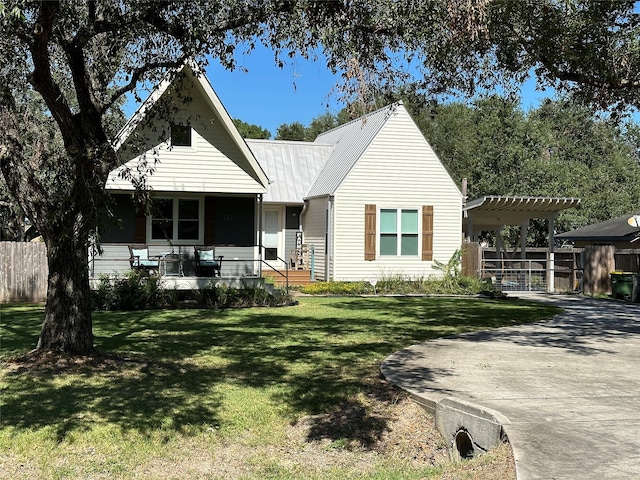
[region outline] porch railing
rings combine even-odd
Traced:
[[[268,269],[268,273],[281,279],[287,291],[289,290],[289,262],[277,256],[274,260],[265,260],[266,253],[264,245],[260,257],[255,259],[255,246],[238,247],[227,245],[223,246],[216,246],[216,256],[219,254],[224,255],[221,271],[222,277],[239,279],[263,277],[263,270]],[[168,246],[149,245],[149,252],[152,257],[159,258],[159,274],[165,277],[195,277],[195,262],[193,256],[194,245]],[[102,274],[119,276],[130,270],[128,248],[126,244],[105,244],[103,254],[93,253],[89,260],[90,277],[96,279]]]
[[[261,257],[260,262],[270,268],[272,272],[284,278],[285,284],[285,290],[288,294],[289,290],[289,262],[276,255],[275,260],[284,264],[285,268],[284,274],[278,267],[273,266],[265,259],[267,246],[262,246],[263,254]],[[260,269],[259,275],[262,277],[262,267]]]

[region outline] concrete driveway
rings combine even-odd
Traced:
[[[431,341],[404,349],[386,358],[381,368],[382,374],[391,382],[412,393],[415,398],[438,412],[449,412],[451,405],[469,405],[467,421],[472,422],[485,416],[504,430],[512,446],[518,480],[545,479],[640,479],[640,305],[575,296],[535,294],[519,297],[558,304],[565,312],[547,321]]]

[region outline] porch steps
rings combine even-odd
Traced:
[[[304,286],[308,285],[312,283],[311,278],[311,272],[308,270],[289,270],[289,286]],[[285,278],[279,275],[274,275],[274,279],[278,287],[285,287]]]

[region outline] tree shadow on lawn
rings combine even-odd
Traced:
[[[376,386],[378,365],[387,356],[404,347],[463,329],[473,330],[503,326],[509,319],[486,318],[481,304],[468,305],[458,299],[405,299],[392,302],[361,298],[339,300],[327,309],[337,313],[322,316],[302,315],[296,307],[234,311],[190,310],[100,313],[93,316],[98,350],[122,354],[101,366],[89,365],[59,372],[9,370],[4,376],[3,425],[26,429],[53,426],[60,441],[72,431],[91,428],[91,422],[107,422],[144,433],[160,429],[183,432],[186,427],[218,425],[222,400],[215,388],[227,383],[255,388],[270,388],[272,396],[292,420],[309,415],[309,440],[325,438],[355,440],[366,446],[375,441],[385,430],[390,419],[369,410],[366,397],[387,401]],[[425,369],[419,374],[427,379],[450,374],[446,371]],[[344,315],[345,310],[354,311],[354,315]]]
[[[115,356],[89,358],[86,362],[76,362],[72,365],[47,366],[25,371],[18,367],[9,368],[3,378],[2,426],[23,429],[53,428],[57,441],[63,441],[69,433],[90,430],[94,425],[108,423],[119,426],[123,431],[133,430],[147,436],[161,429],[183,432],[187,426],[200,425],[214,425],[218,424],[217,413],[220,406],[219,399],[207,394],[220,376],[220,370],[172,362],[148,362],[137,359],[125,359]]]
[[[638,305],[608,300],[595,300],[587,298],[580,298],[561,304],[565,310],[547,321],[523,329],[501,329],[481,332],[464,338],[480,342],[498,341],[526,347],[544,347],[563,350],[580,355],[596,355],[600,354],[617,355],[622,346],[640,335],[640,323],[638,323]]]

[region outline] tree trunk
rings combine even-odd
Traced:
[[[53,239],[46,240],[49,271],[47,299],[43,324],[36,350],[77,355],[87,355],[94,351],[92,327],[92,316],[91,293],[88,272],[88,254],[87,239],[72,237],[78,233],[68,232],[61,232]]]

